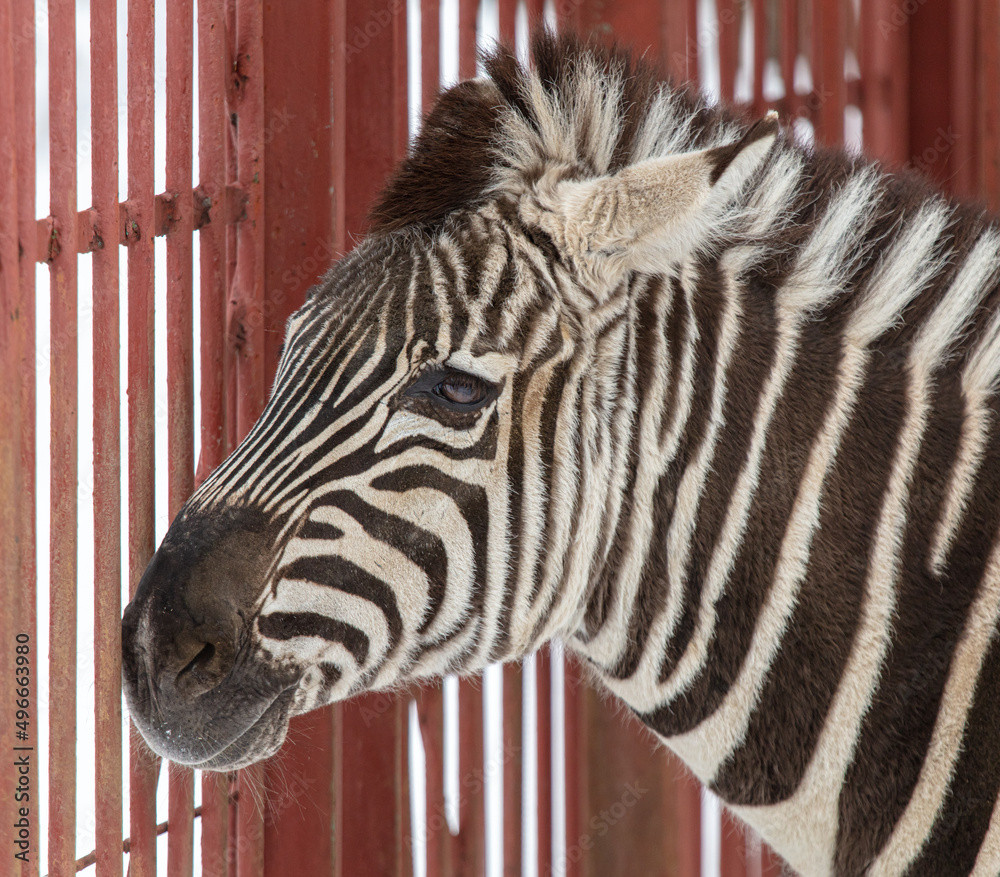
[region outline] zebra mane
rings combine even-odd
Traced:
[[[441,94],[425,121],[410,155],[400,164],[370,215],[372,232],[390,232],[413,226],[433,231],[450,214],[506,191],[517,193],[530,186],[547,169],[560,165],[577,178],[600,176],[645,159],[669,153],[718,145],[738,139],[749,125],[724,106],[710,106],[690,86],[678,87],[660,77],[646,62],[620,46],[588,44],[575,36],[540,30],[533,35],[529,66],[522,65],[511,47],[502,45],[482,57],[487,77],[460,83]]]

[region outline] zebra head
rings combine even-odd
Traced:
[[[621,438],[612,434],[633,399],[621,391],[634,309],[655,306],[632,292],[674,270],[730,222],[735,200],[766,160],[778,128],[771,116],[749,129],[701,107],[685,92],[664,92],[651,105],[648,81],[618,56],[566,45],[542,35],[530,71],[501,49],[487,63],[491,78],[461,84],[442,95],[413,150],[375,209],[371,234],[334,268],[291,319],[272,394],[260,419],[234,453],[203,483],[172,523],[123,619],[123,681],[133,719],[153,749],[178,762],[213,768],[238,767],[273,753],[283,740],[289,715],[357,694],[520,656],[555,635],[578,629],[594,584],[605,572],[615,520],[629,504],[628,484],[593,477]]]

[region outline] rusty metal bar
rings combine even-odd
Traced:
[[[781,18],[779,60],[784,89],[784,100],[791,101],[795,95],[794,75],[796,59],[798,52],[798,0],[780,0],[780,14]],[[787,119],[789,111],[783,110]]]
[[[384,693],[377,693],[355,698],[342,706],[342,727],[339,741],[343,751],[342,824],[338,853],[338,873],[346,877],[366,873],[400,877],[408,877],[412,869],[409,823],[409,795],[407,761],[407,705],[405,699]]]
[[[588,850],[584,850],[585,838],[592,828],[588,825],[590,804],[587,779],[589,730],[585,708],[585,683],[578,663],[567,654],[565,669],[565,695],[566,815],[567,836],[566,877],[583,877],[588,871],[587,866]]]
[[[417,699],[419,719],[425,754],[426,810],[426,846],[427,874],[442,877],[452,877],[451,845],[444,803],[444,769],[443,692],[440,686],[428,686],[420,691]]]
[[[77,255],[71,249],[56,253],[51,263],[50,389],[51,435],[49,670],[50,727],[49,732],[49,819],[48,852],[49,874],[63,876],[75,871],[76,779],[76,660],[77,626],[76,591],[78,438],[77,433]],[[76,49],[75,4],[66,0],[49,0],[50,211],[56,226],[71,240],[75,239],[77,186]]]
[[[551,775],[551,684],[549,652],[547,648],[539,651],[535,656],[536,666],[536,685],[537,789],[537,806],[538,874],[543,876],[552,872],[552,800]]]
[[[519,877],[522,872],[522,772],[523,768],[522,747],[523,722],[522,711],[523,686],[520,663],[510,663],[503,667],[503,793],[504,877]]]
[[[193,205],[187,194],[191,187],[192,163],[193,0],[171,0],[166,9],[166,117],[169,121],[166,132],[166,190],[173,198],[173,225],[166,240],[167,300],[167,324],[168,508],[171,521],[192,491],[194,484],[193,438],[193,267],[192,263]],[[169,796],[168,873],[173,877],[190,877],[193,872],[193,770],[171,763],[169,771]]]
[[[768,37],[767,20],[768,4],[763,0],[753,0],[753,111],[755,116],[760,116],[766,113],[763,84],[765,67],[768,53]]]
[[[744,826],[727,810],[722,807],[721,822],[720,868],[720,877],[748,877],[747,860],[747,846]]]
[[[407,134],[406,43],[406,6],[401,4],[388,22],[362,43],[356,38],[387,7],[379,0],[338,0],[334,4],[332,93],[334,132],[330,165],[334,170],[333,250],[341,253],[350,248],[352,237],[365,231],[367,210],[397,160],[405,154]],[[408,709],[403,698],[373,693],[334,709],[334,766],[337,785],[336,834],[336,874],[348,877],[362,873],[408,876],[412,867],[409,833],[409,798],[407,764]]]
[[[946,45],[950,55],[946,67],[950,81],[949,107],[932,107],[936,126],[932,146],[940,159],[945,159],[948,167],[946,185],[949,192],[967,198],[982,198],[978,177],[978,131],[977,82],[982,44],[978,30],[978,0],[952,0],[944,5],[951,31],[949,42],[942,34],[938,39]],[[989,84],[994,91],[998,84],[994,81]],[[982,95],[988,105],[991,97]]]
[[[265,236],[262,310],[264,337],[264,375],[269,386],[277,367],[287,316],[303,302],[307,289],[324,274],[336,251],[330,197],[334,182],[333,144],[330,136],[302,137],[303,131],[326,132],[334,102],[333,60],[330,49],[334,42],[336,8],[324,0],[310,0],[298,3],[299,16],[290,16],[281,4],[263,5],[264,144],[265,177],[264,226],[272,231]],[[335,734],[333,709],[327,708],[291,719],[287,744],[278,759],[265,765],[265,785],[279,792],[267,798],[264,810],[264,873],[331,874],[335,834]],[[302,29],[300,15],[309,19],[310,28]],[[310,805],[298,806],[303,797]]]
[[[977,125],[978,155],[977,181],[980,193],[993,211],[1000,209],[1000,109],[996,93],[997,85],[1000,81],[1000,8],[994,3],[982,1],[978,4],[976,29],[979,36],[977,97],[976,102],[978,113]]]
[[[15,461],[18,465],[15,526],[7,536],[18,540],[17,581],[18,600],[11,603],[18,622],[15,634],[26,634],[31,645],[31,666],[39,670],[42,658],[37,650],[37,537],[35,520],[36,510],[36,369],[35,267],[28,253],[35,218],[36,128],[35,120],[36,68],[34,6],[32,0],[13,0],[13,14],[18,26],[14,42],[15,145],[17,169],[16,205],[18,237],[20,244],[18,267],[19,302],[16,318],[7,324],[16,341],[9,352],[16,363],[16,370],[7,373],[16,375],[21,397],[16,403],[18,411]],[[41,827],[36,817],[29,828],[30,848],[36,852],[26,863],[18,861],[19,877],[37,877],[41,868],[38,856]],[[38,738],[38,691],[32,698],[27,739],[23,741],[36,755],[34,763],[39,765]]]
[[[262,809],[264,792],[264,765],[259,762],[239,770],[237,782],[239,797],[236,809],[237,828],[236,832],[237,842],[236,877],[260,877],[264,872],[264,826]]]
[[[453,857],[456,873],[462,875],[476,875],[485,873],[485,796],[482,680],[459,679],[459,835],[454,838]]]
[[[126,230],[128,245],[128,450],[129,590],[131,598],[154,549],[154,387],[153,364],[154,315],[153,232],[155,218],[153,159],[154,112],[154,8],[142,0],[128,0],[128,200]],[[160,760],[151,754],[133,725],[130,736],[130,877],[154,877],[156,872],[155,793]]]
[[[23,359],[33,362],[33,351],[24,344],[30,340],[30,312],[22,312],[26,290],[22,289],[19,231],[19,215],[22,199],[18,169],[18,110],[21,103],[34,103],[33,90],[19,100],[15,82],[15,43],[20,23],[13,0],[0,0],[0,188],[8,195],[0,209],[0,374],[11,377],[0,386],[0,494],[5,498],[0,504],[0,596],[7,610],[0,613],[0,642],[4,643],[0,661],[0,705],[3,721],[0,731],[0,747],[7,756],[0,765],[0,781],[7,792],[0,797],[0,833],[12,873],[22,875],[37,869],[38,848],[32,837],[31,826],[38,823],[38,808],[20,796],[18,758],[26,758],[37,776],[37,747],[29,749],[28,733],[38,721],[33,695],[37,690],[32,671],[38,668],[30,641],[20,642],[28,634],[19,629],[22,622],[19,573],[22,567],[22,503],[31,497],[23,497],[21,469],[24,412],[19,378],[24,374]],[[20,685],[20,681],[30,681],[30,687]]]
[[[459,0],[459,80],[476,77],[477,20],[478,0]]]
[[[542,22],[544,12],[545,0],[525,0],[529,30]]]
[[[698,44],[696,31],[694,27],[696,8],[693,16],[690,4],[683,0],[675,0],[665,5],[664,16],[664,35],[663,44],[666,55],[666,71],[679,82],[686,81],[695,78],[697,71]]]
[[[116,3],[112,0],[91,0],[91,148],[93,203],[102,244],[93,250],[93,330],[94,584],[95,588],[94,627],[96,760],[95,849],[97,869],[101,877],[121,877],[123,864],[121,848],[122,816],[121,610],[121,565],[119,299],[118,203],[118,116]]]
[[[225,331],[226,299],[226,227],[221,223],[209,223],[199,231],[201,364],[200,381],[201,422],[200,427],[201,446],[195,481],[198,485],[222,462],[226,454],[225,362],[228,358]],[[227,174],[226,163],[226,141],[229,123],[225,105],[226,57],[224,0],[198,0],[199,154],[200,189],[216,214],[222,209]],[[203,818],[206,824],[223,817],[210,807]]]
[[[499,35],[501,42],[505,42],[513,47],[515,42],[515,35],[516,15],[518,3],[517,0],[499,0],[498,6],[499,18]]]
[[[735,78],[738,67],[740,15],[735,0],[718,0],[717,11],[717,22],[720,82],[720,95],[724,101],[731,102],[734,96]]]
[[[168,873],[171,877],[190,877],[193,873],[193,827],[194,813],[193,798],[194,780],[193,769],[169,762],[168,778],[169,786],[168,818],[169,828],[167,841]]]
[[[234,872],[233,863],[229,860],[228,851],[230,798],[229,789],[229,778],[227,774],[205,772],[202,774],[201,793],[202,802],[201,809],[201,863],[203,877],[227,877]]]
[[[123,246],[130,245],[129,205],[127,201],[117,205],[117,212],[107,221],[92,207],[79,211],[77,215],[75,243],[71,244],[78,254],[90,253],[117,243]],[[181,202],[189,202],[194,216],[194,227],[198,229],[210,223],[213,203],[199,187],[181,195],[169,192],[160,193],[154,200],[153,236],[166,236],[174,231],[183,212]],[[36,222],[35,260],[40,263],[49,263],[57,252],[68,245],[67,237],[57,227],[51,215]],[[216,211],[223,223],[242,222],[247,194],[236,184],[224,188]]]
[[[839,0],[814,5],[812,15],[812,71],[814,90],[818,97],[813,120],[817,141],[832,145],[839,145],[843,142],[844,130],[844,109],[847,102],[847,88],[844,76],[845,18],[843,3]]]
[[[422,112],[425,116],[431,109],[440,89],[440,0],[421,0],[421,100]]]
[[[701,820],[701,785],[680,761],[670,754],[668,759],[674,763],[672,784],[676,825],[678,877],[698,877],[701,872],[700,854]]]
[[[261,0],[236,0],[236,39],[230,93],[230,113],[237,117],[237,179],[248,195],[246,210],[247,218],[237,229],[235,273],[231,292],[232,310],[230,316],[237,340],[237,439],[245,436],[263,409],[266,395],[264,348],[263,281],[265,265],[264,194],[265,179],[264,150],[265,131],[263,53],[263,5]]]
[[[200,373],[200,451],[194,482],[199,485],[223,460],[227,451],[225,384],[228,359],[225,326],[227,292],[226,273],[226,243],[228,228],[221,222],[209,222],[199,231],[201,368]],[[227,175],[226,150],[229,123],[225,104],[227,51],[224,0],[198,0],[199,164],[199,189],[217,217],[224,210]],[[228,776],[204,772],[201,781],[202,814],[201,861],[203,877],[231,877],[236,871],[230,855],[230,784]]]

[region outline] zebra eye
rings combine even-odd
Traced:
[[[422,399],[431,402],[440,410],[449,410],[456,413],[473,412],[480,409],[497,397],[499,393],[499,387],[477,376],[445,367],[425,372],[405,391],[405,395],[415,401]]]
[[[490,387],[481,379],[466,373],[452,373],[435,387],[433,393],[452,404],[465,407],[479,406],[488,399],[490,392]]]

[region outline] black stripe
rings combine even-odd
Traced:
[[[553,368],[550,380],[546,388],[539,425],[541,452],[540,466],[541,472],[543,504],[542,515],[544,526],[539,545],[544,546],[551,544],[555,513],[552,506],[555,447],[555,439],[559,424],[559,415],[570,367],[570,362],[562,362]],[[540,589],[545,550],[544,547],[535,555],[531,584],[530,603],[534,604]]]
[[[941,580],[927,570],[927,552],[933,536],[963,417],[959,378],[950,374],[935,396],[934,421],[928,432],[929,452],[922,455],[909,506],[915,520],[904,545],[905,577],[901,583],[893,625],[894,642],[875,696],[862,726],[858,746],[841,791],[837,859],[849,866],[872,859],[883,846],[913,793],[930,742],[953,658],[978,590],[984,586],[983,577],[996,537],[996,523],[1000,518],[1000,454],[995,435],[976,476],[976,484]],[[956,854],[968,854],[973,837],[988,821],[1000,776],[996,728],[974,728],[972,718],[965,737],[969,751],[959,759],[949,799],[935,829],[938,851],[928,854],[927,863],[941,861],[942,845]],[[980,678],[978,697],[987,699],[972,708],[987,716],[995,714],[1000,680],[995,664],[986,666]],[[874,807],[871,787],[880,789],[884,798]],[[968,873],[946,868],[935,873]],[[966,790],[956,797],[955,788]],[[989,796],[989,806],[980,798]],[[923,868],[916,873],[934,873]]]
[[[344,532],[337,527],[326,522],[310,518],[302,528],[296,535],[296,537],[304,540],[322,540],[331,541],[339,539],[344,536]]]
[[[718,772],[713,787],[727,802],[752,805],[772,804],[790,797],[798,786],[815,749],[852,648],[864,600],[876,532],[906,411],[907,374],[898,363],[875,355],[832,469],[823,484],[820,520],[812,541],[808,567],[780,648],[769,671],[742,745],[737,748]]]
[[[294,613],[277,612],[259,616],[258,625],[261,635],[271,639],[286,641],[298,637],[318,637],[331,642],[339,642],[349,651],[360,668],[367,659],[370,645],[367,636],[360,630],[346,623],[320,614],[309,612],[300,612]]]
[[[718,707],[736,679],[751,643],[758,616],[772,582],[784,535],[814,441],[833,398],[840,356],[839,336],[841,321],[807,323],[801,331],[800,352],[773,415],[761,461],[761,474],[743,538],[723,595],[716,604],[717,630],[726,633],[709,641],[705,667],[709,674],[696,681],[699,695],[661,707],[641,718],[666,737],[689,730],[700,717],[709,715]],[[660,571],[659,587],[650,594],[664,600],[667,586]],[[674,704],[685,711],[686,721],[680,723],[674,720]],[[650,557],[650,566],[657,562],[655,557]]]
[[[360,597],[373,603],[384,613],[389,630],[389,647],[386,657],[395,649],[399,642],[402,630],[402,621],[394,593],[388,585],[346,559],[336,556],[300,557],[279,571],[279,579],[298,580],[336,589],[342,592]]]
[[[943,875],[966,875],[970,873],[988,829],[1000,788],[1000,677],[1000,639],[995,632],[980,672],[975,695],[966,723],[962,748],[949,785],[949,792],[935,822],[929,841],[906,873],[908,877],[939,877]],[[838,837],[838,859],[843,848]]]
[[[405,519],[388,513],[363,501],[356,494],[346,491],[338,491],[323,497],[322,504],[337,507],[358,522],[365,532],[374,539],[390,546],[405,556],[424,573],[428,583],[428,607],[417,633],[424,634],[436,617],[444,600],[448,576],[448,564],[445,546],[441,539],[433,533],[417,526]]]
[[[489,519],[488,496],[483,488],[451,477],[431,466],[419,465],[405,467],[379,476],[372,481],[371,485],[374,489],[401,493],[420,488],[435,490],[450,497],[455,503],[469,528],[474,554],[474,564],[472,590],[468,598],[471,617],[482,617],[486,586]]]
[[[633,352],[636,359],[636,372],[635,385],[628,391],[636,395],[635,419],[626,456],[626,479],[618,522],[605,562],[599,566],[589,592],[582,631],[575,634],[578,641],[587,642],[604,626],[616,587],[621,587],[617,577],[629,540],[634,509],[634,490],[640,452],[640,429],[643,413],[650,402],[649,393],[653,383],[652,374],[657,364],[656,350],[664,327],[657,314],[657,306],[664,293],[664,277],[647,277],[647,285],[638,301],[638,308],[633,321],[637,335]]]
[[[490,656],[491,661],[497,661],[504,657],[510,638],[510,620],[521,564],[521,533],[525,525],[522,515],[522,492],[524,488],[524,449],[523,424],[525,395],[528,384],[533,375],[532,371],[520,371],[515,375],[512,386],[512,411],[507,462],[508,532],[508,552],[506,585],[499,623],[498,636]]]
[[[692,324],[697,325],[698,331],[693,357],[692,402],[689,416],[682,432],[676,455],[668,466],[658,485],[656,525],[657,541],[665,540],[672,521],[676,488],[687,466],[693,462],[706,435],[713,398],[718,389],[713,383],[718,351],[718,330],[722,313],[727,304],[723,291],[724,281],[716,261],[700,265],[696,290],[692,298],[693,309],[686,331],[693,331]],[[619,661],[610,671],[616,679],[630,678],[638,668],[654,620],[665,603],[668,588],[663,586],[666,567],[651,569],[654,558],[648,557],[642,580],[633,605],[628,644]],[[700,601],[701,581],[687,575],[682,587],[683,592],[681,620],[666,649],[663,668],[671,668],[683,652],[694,630],[694,616]],[[670,582],[669,588],[681,587],[680,583]],[[683,313],[688,308],[678,308],[674,313]],[[677,412],[672,410],[669,417],[674,418]],[[676,379],[670,394],[675,393]],[[659,554],[658,543],[653,554]],[[686,295],[680,298],[687,303]]]

